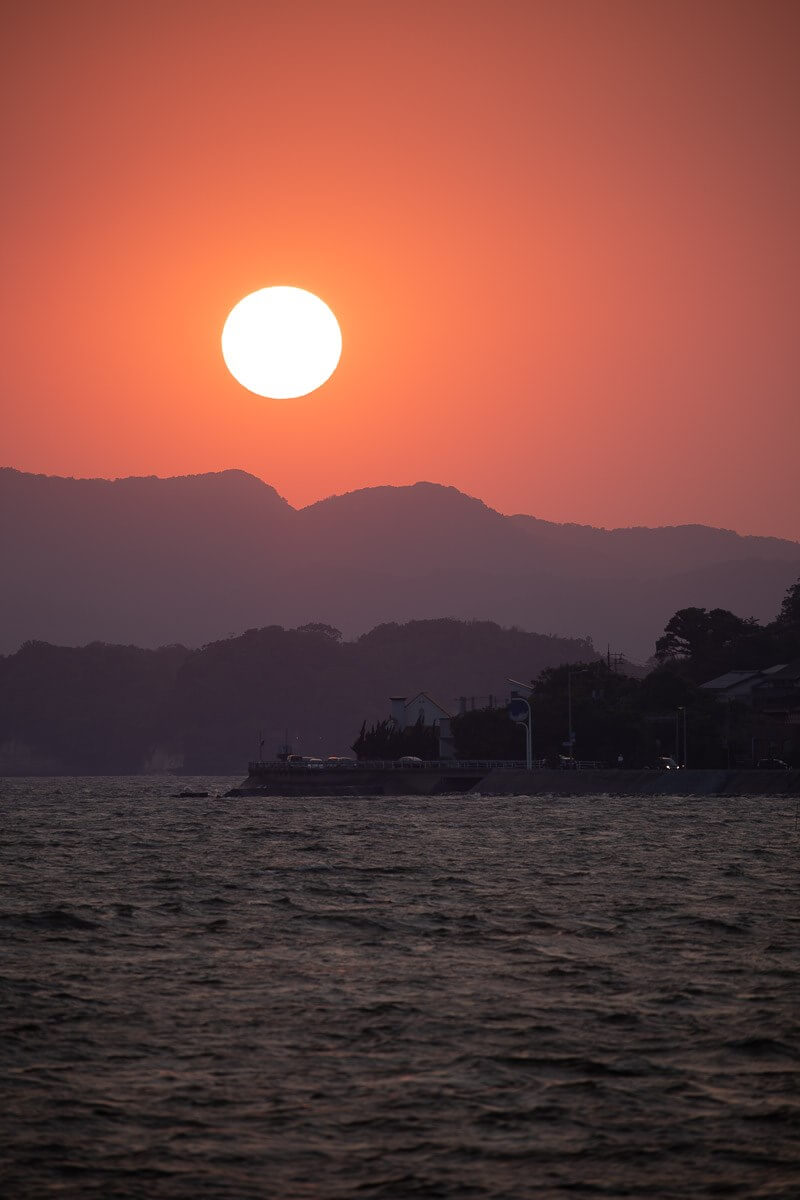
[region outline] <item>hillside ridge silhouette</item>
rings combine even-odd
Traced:
[[[427,482],[360,489],[295,509],[270,485],[240,469],[165,478],[79,479],[29,474],[8,467],[0,469],[0,551],[8,568],[0,602],[0,652],[9,654],[30,638],[77,646],[96,640],[150,647],[178,642],[194,646],[271,623],[292,628],[312,621],[327,622],[352,638],[382,622],[449,617],[495,621],[550,635],[585,638],[644,662],[671,614],[682,606],[728,607],[742,616],[772,619],[775,600],[800,572],[800,543],[697,525],[608,529],[550,522],[523,514],[506,516],[451,486]]]

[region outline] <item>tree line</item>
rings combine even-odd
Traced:
[[[752,765],[754,759],[776,756],[800,767],[800,728],[767,718],[744,699],[724,703],[700,685],[733,670],[760,670],[800,659],[800,580],[787,590],[776,619],[763,625],[723,609],[685,608],[676,612],[657,641],[650,669],[641,679],[613,668],[600,658],[546,668],[530,681],[535,758],[557,765],[565,758],[641,767],[655,765],[661,756],[671,756],[700,768]],[[524,758],[524,727],[512,721],[503,708],[484,709],[458,715],[452,723],[456,755],[465,758]]]

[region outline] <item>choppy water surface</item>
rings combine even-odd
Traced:
[[[2,959],[0,1189],[4,1197],[231,1197],[336,1198],[636,1196],[800,1196],[800,918],[794,801],[749,799],[169,799],[175,781],[152,779],[0,782]],[[234,781],[206,781],[213,792]]]

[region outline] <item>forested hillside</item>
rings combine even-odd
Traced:
[[[95,643],[77,649],[29,641],[15,654],[0,659],[0,773],[131,772],[181,766],[197,772],[239,772],[258,751],[260,730],[266,755],[274,754],[286,736],[298,751],[308,754],[348,753],[364,719],[379,720],[389,713],[389,695],[429,691],[448,710],[457,711],[460,696],[479,706],[508,692],[507,675],[530,680],[546,667],[596,656],[590,643],[504,629],[494,623],[441,620],[382,625],[354,641],[344,641],[339,631],[323,624],[289,630],[271,625],[191,651],[179,645],[152,650]]]

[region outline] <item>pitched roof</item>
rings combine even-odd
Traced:
[[[453,715],[448,710],[432,697],[429,693],[422,691],[414,696],[411,700],[407,701],[405,706],[407,710],[413,705],[417,703],[423,698],[430,702],[435,707],[444,715],[449,717]]]
[[[800,679],[800,657],[787,664],[782,664],[763,673],[770,676],[770,681],[778,681]]]
[[[759,670],[754,670],[733,670],[700,685],[702,689],[717,690],[721,691],[729,689],[750,679],[754,679],[764,673]]]

